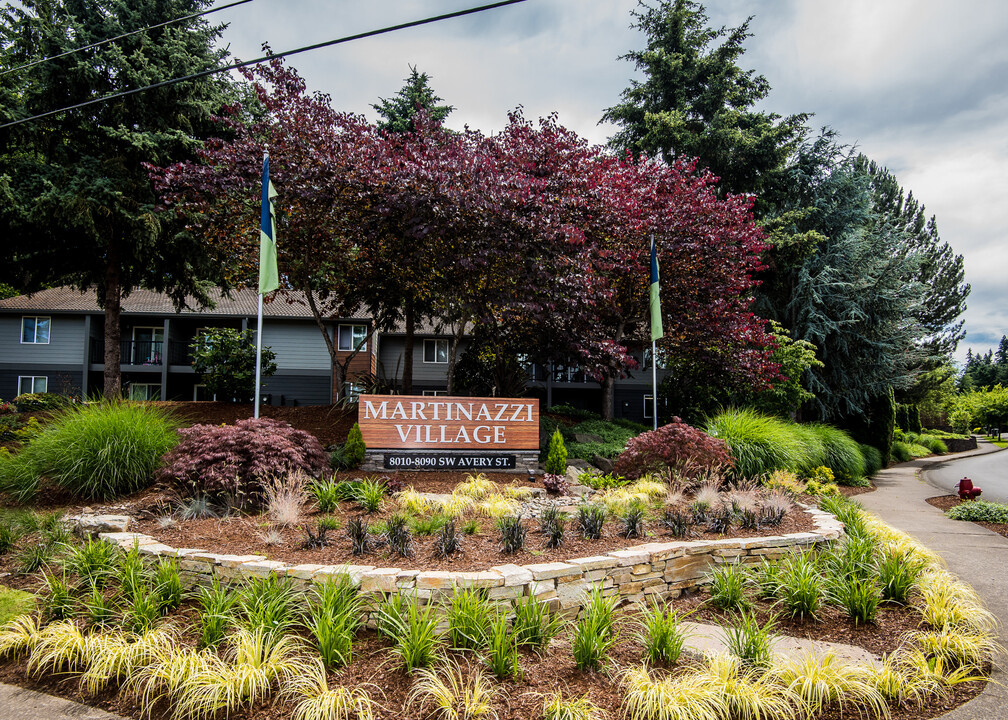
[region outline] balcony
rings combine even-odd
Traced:
[[[159,340],[134,340],[126,339],[120,341],[121,365],[148,366],[161,366],[163,362],[162,356],[164,342]],[[90,349],[90,363],[104,364],[104,338],[92,338]]]

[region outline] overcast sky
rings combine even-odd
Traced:
[[[994,346],[1008,330],[1008,253],[1004,248],[1008,223],[1008,28],[1008,4],[995,0],[846,0],[827,4],[810,0],[712,0],[705,5],[713,26],[738,25],[753,15],[742,65],[764,75],[773,89],[763,108],[782,114],[813,112],[812,126],[830,125],[847,142],[889,168],[936,218],[941,236],[965,257],[967,281],[973,286],[965,317],[967,336],[957,356]],[[330,93],[334,107],[376,117],[370,103],[397,93],[412,64],[431,76],[433,89],[456,109],[446,123],[458,129],[467,124],[488,133],[503,128],[509,110],[521,105],[530,119],[556,111],[561,122],[597,144],[605,141],[614,129],[597,123],[604,109],[616,103],[635,70],[618,56],[643,45],[642,35],[629,27],[636,0],[527,0],[521,4],[294,56],[288,60],[306,79],[310,89]],[[257,0],[210,17],[230,24],[222,38],[236,57],[257,57],[264,41],[276,52],[481,4],[462,0]]]

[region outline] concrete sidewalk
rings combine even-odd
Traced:
[[[955,462],[958,458],[999,451],[998,447],[981,440],[979,449],[950,458],[926,458],[892,467],[882,471],[873,479],[879,490],[855,497],[866,509],[896,528],[908,533],[940,555],[946,562],[950,571],[975,588],[1001,623],[1001,643],[1006,644],[1005,632],[1008,627],[1008,539],[972,523],[950,520],[939,510],[926,503],[926,498],[949,493],[927,483],[927,468]],[[992,670],[992,680],[978,697],[944,716],[948,720],[993,720],[1008,717],[1008,678],[1003,657]]]
[[[98,709],[68,700],[15,686],[0,683],[0,716],[5,720],[125,720],[120,716]]]

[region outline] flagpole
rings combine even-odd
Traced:
[[[261,363],[262,335],[263,313],[263,296],[260,292],[258,296],[257,330],[256,355],[255,389],[254,398],[254,418],[258,420],[260,412]]]
[[[254,401],[254,418],[258,419],[260,415],[261,368],[262,331],[263,319],[263,312],[262,271],[262,253],[260,249],[260,286],[257,293],[258,297],[257,323],[256,330],[256,357],[255,378]],[[268,157],[268,147],[264,152],[263,158],[264,168]],[[268,196],[266,188],[262,191]]]
[[[653,401],[653,429],[657,430],[657,389],[656,370],[657,366],[656,345],[656,341],[652,338],[652,361]]]

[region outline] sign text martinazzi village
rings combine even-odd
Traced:
[[[539,400],[532,398],[520,398],[360,395],[358,409],[358,421],[369,455],[376,460],[381,456],[381,466],[386,469],[413,470],[513,470],[520,468],[519,460],[533,462],[539,447]]]

